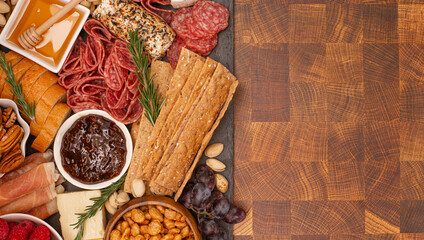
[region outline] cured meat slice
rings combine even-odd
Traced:
[[[187,13],[192,11],[192,8],[179,8],[175,13],[170,24],[171,26],[177,34],[179,36],[183,38],[195,39],[199,39],[198,37],[191,32],[187,26],[185,21],[185,17]]]
[[[117,120],[125,124],[128,124],[134,122],[141,116],[143,109],[142,105],[141,104],[138,99],[133,99],[129,105],[128,108],[114,109],[110,109],[107,104],[106,95],[103,95],[101,101],[104,110]]]
[[[202,29],[199,22],[195,19],[193,15],[193,11],[189,11],[185,16],[185,21],[186,25],[190,31],[193,35],[199,38],[205,38],[207,39],[212,37],[216,34],[214,33],[210,33]]]
[[[130,103],[131,99],[128,99],[128,92],[127,88],[122,89],[124,90],[118,91],[114,91],[110,89],[107,89],[105,94],[106,96],[107,104],[110,109],[121,109],[126,107]]]
[[[223,30],[228,26],[229,12],[227,8],[223,5],[219,3],[212,1],[206,0],[204,1],[200,1],[196,3],[193,7],[193,13],[192,17],[196,20],[199,26],[205,31],[211,34],[216,34],[222,30]]]
[[[74,88],[74,92],[80,95],[85,95],[89,96],[91,95],[95,95],[105,90],[107,87],[103,77],[98,75],[93,75],[95,76],[89,76],[82,78],[78,81],[78,86],[77,84]]]
[[[25,213],[36,217],[37,217],[41,219],[45,219],[54,214],[58,212],[57,202],[56,199],[53,199],[53,200],[45,204],[38,207],[34,208],[27,212]]]
[[[24,161],[18,169],[14,170],[13,171],[6,174],[1,178],[0,179],[0,185],[21,175],[29,171],[34,168],[40,164],[51,161],[53,157],[52,151],[50,150],[47,151],[43,153],[35,153],[29,156],[25,157]]]
[[[135,95],[138,95],[139,91],[138,89],[140,85],[140,82],[135,72],[131,72],[126,82],[126,86],[131,93]]]
[[[148,0],[140,0],[141,3],[144,8],[145,9],[151,13],[157,16],[167,23],[168,24],[170,24],[172,20],[172,17],[174,13],[172,10],[168,10],[159,8],[152,6],[152,4],[150,3],[155,2],[164,5],[169,5],[170,3],[171,2],[167,3],[169,1],[163,0],[154,0],[156,1]]]
[[[116,41],[112,49],[112,53],[115,57],[116,63],[123,68],[124,68],[130,71],[135,71],[136,67],[132,59],[132,55],[131,54],[127,48],[127,43],[123,41],[119,40],[117,41]]]
[[[56,197],[55,185],[51,183],[51,185],[44,187],[38,189],[23,196],[4,206],[0,207],[0,215],[11,213],[21,213],[42,205],[52,200]]]
[[[66,59],[64,64],[59,73],[59,77],[60,76],[68,75],[68,72],[73,71],[78,71],[82,69],[80,63],[80,51],[81,45],[85,44],[81,36],[78,36],[77,40],[75,42],[71,52]]]
[[[99,95],[79,95],[74,92],[72,88],[67,91],[68,96],[67,103],[72,109],[75,112],[79,112],[84,110],[93,109],[102,109],[102,108]]]
[[[99,39],[106,42],[112,42],[117,39],[109,32],[109,30],[98,21],[93,19],[89,19],[84,25],[84,29],[88,34],[97,39]]]
[[[124,68],[123,68],[117,64],[113,55],[110,55],[106,61],[105,66],[104,73],[105,81],[108,87],[113,90],[118,91],[122,89],[124,85],[124,81],[127,79],[128,75],[128,70]]]
[[[186,45],[184,40],[181,38],[177,36],[173,43],[168,51],[167,56],[172,68],[176,68],[178,61],[182,48]]]
[[[55,168],[54,163],[44,163],[19,176],[12,180],[8,181],[0,186],[0,206],[3,206],[15,200],[20,197],[25,195],[35,190],[49,185],[53,183],[57,180],[58,176],[55,172]]]
[[[78,84],[79,79],[81,79],[86,73],[79,71],[80,72],[71,73],[70,75],[66,75],[59,77],[58,81],[59,85],[60,85],[66,89],[72,88],[73,87]]]
[[[216,34],[215,36],[209,39],[197,39],[199,40],[193,39],[185,39],[185,44],[186,42],[187,47],[202,55],[206,54],[211,52],[217,44],[218,39]]]
[[[87,39],[87,45],[85,49],[84,53],[81,57],[83,61],[83,65],[84,71],[92,71],[97,69],[99,64],[103,62],[103,59],[105,55],[105,50],[101,40],[97,38],[91,37],[93,36],[88,36]]]

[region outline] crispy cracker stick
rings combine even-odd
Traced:
[[[132,139],[133,137],[134,149],[133,158],[131,162],[125,182],[124,189],[126,192],[131,193],[131,185],[136,176],[136,172],[138,168],[138,160],[142,150],[145,149],[148,137],[149,137],[153,129],[153,127],[143,113],[139,120],[133,124],[131,131]],[[172,77],[174,70],[169,63],[161,61],[156,60],[151,63],[151,75],[156,74],[153,80],[158,87],[158,91],[161,96],[165,96],[166,92],[168,89],[168,84]]]
[[[204,93],[200,95],[198,104],[193,105],[189,115],[189,119],[186,123],[181,125],[179,136],[175,135],[172,141],[173,146],[164,155],[162,159],[162,168],[157,170],[154,177],[151,182],[151,186],[154,190],[157,185],[165,187],[173,191],[177,191],[180,185],[184,180],[187,172],[200,148],[206,135],[212,127],[227,99],[229,94],[231,94],[231,86],[238,81],[222,64],[219,64],[211,79],[206,86]]]

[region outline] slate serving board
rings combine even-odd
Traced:
[[[231,102],[224,117],[223,118],[219,126],[216,130],[210,142],[211,144],[219,142],[224,144],[224,148],[223,153],[216,158],[225,163],[227,167],[225,171],[221,173],[223,175],[228,179],[229,185],[228,191],[224,195],[232,201],[233,197],[233,103]],[[234,73],[234,69],[233,24],[233,15],[234,13],[232,0],[212,0],[221,3],[227,7],[230,13],[229,24],[227,28],[218,34],[218,44],[212,52],[209,57],[221,63],[233,73]],[[47,222],[61,234],[61,229],[59,221],[59,214],[57,213],[46,219]],[[225,229],[228,234],[228,239],[233,239],[232,231],[233,232],[232,225],[224,223],[223,221],[217,222]],[[26,150],[28,156],[36,151],[30,147],[35,138],[31,134],[28,140]],[[66,192],[83,190],[67,182],[62,183],[66,190]],[[204,165],[207,158],[204,155],[199,162],[199,164]],[[0,50],[7,52],[7,48],[0,46]],[[111,215],[107,213],[107,218],[109,221]],[[131,130],[131,125],[127,127]]]

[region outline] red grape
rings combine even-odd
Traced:
[[[233,224],[239,223],[244,220],[246,216],[246,212],[242,209],[232,204],[231,205],[230,209],[227,214],[223,219],[224,221],[228,223]]]
[[[210,236],[215,235],[219,233],[221,229],[220,227],[214,220],[205,218],[200,218],[199,221],[198,228],[200,232],[206,236]]]
[[[203,183],[196,183],[193,188],[192,191],[192,206],[197,210],[204,210],[207,205],[209,201],[209,197],[211,196],[211,192],[209,188]]]
[[[194,177],[195,182],[198,183],[204,183],[210,190],[211,191],[214,189],[215,185],[215,178],[214,173],[208,166],[202,165],[203,166],[199,166],[196,171]]]

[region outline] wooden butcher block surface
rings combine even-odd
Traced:
[[[234,100],[234,201],[248,211],[247,220],[233,228],[236,240],[289,239],[316,240],[363,239],[392,240],[424,239],[424,2],[417,0],[392,0],[382,1],[360,0],[235,0],[234,23],[235,74],[240,82]]]

